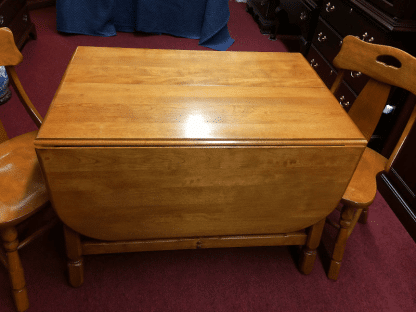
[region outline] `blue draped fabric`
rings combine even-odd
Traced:
[[[227,25],[230,14],[227,0],[57,0],[56,4],[57,16],[57,30],[61,32],[100,36],[115,36],[117,31],[129,32],[140,31],[150,33],[165,34],[194,39],[199,39],[199,44],[216,50],[227,50],[235,41],[230,37]]]

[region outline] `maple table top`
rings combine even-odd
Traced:
[[[142,146],[191,145],[365,145],[366,141],[361,133],[303,56],[298,53],[260,52],[229,52],[87,47],[80,46],[73,55],[36,140],[36,146],[83,145],[101,146],[128,145]]]

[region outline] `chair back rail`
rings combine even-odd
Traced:
[[[415,106],[408,121],[404,130],[401,135],[401,136],[392,153],[388,161],[386,166],[385,171],[390,171],[391,166],[402,147],[410,131],[414,125],[416,120],[416,106]]]
[[[388,98],[392,86],[400,87],[416,94],[416,58],[403,51],[393,47],[367,43],[353,36],[348,36],[343,39],[343,44],[340,51],[332,63],[340,69],[336,79],[331,88],[331,92],[335,93],[338,89],[347,70],[352,71],[358,71],[370,77],[370,79],[357,98],[348,113],[351,118],[363,134],[368,141],[370,139],[379,121]],[[410,131],[412,120],[409,119],[408,127]],[[391,156],[397,153],[397,145]],[[403,143],[401,138],[398,144],[400,145]]]
[[[348,36],[343,39],[343,44],[340,51],[333,61],[333,64],[338,68],[355,71],[359,71],[364,74],[374,79],[384,83],[402,88],[416,94],[416,84],[414,83],[416,76],[416,59],[411,55],[399,49],[393,47],[374,44],[365,42],[353,36]]]
[[[22,86],[14,67],[22,62],[23,58],[22,54],[20,52],[15,45],[13,35],[9,28],[3,27],[5,28],[0,28],[0,66],[5,66],[11,83],[16,93],[24,107],[27,112],[38,128],[40,127],[43,121],[43,119],[30,100]]]

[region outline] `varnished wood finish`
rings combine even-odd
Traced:
[[[24,311],[28,309],[29,305],[26,286],[25,281],[24,274],[19,255],[17,250],[19,245],[16,228],[12,227],[7,227],[5,228],[0,228],[1,233],[1,237],[3,244],[7,257],[7,267],[9,274],[12,290],[13,295],[16,306],[17,311]]]
[[[64,233],[66,246],[66,250],[68,259],[68,271],[69,281],[72,286],[77,287],[82,285],[84,279],[83,272],[83,259],[82,255],[83,253],[81,244],[80,235],[68,227],[64,225]]]
[[[367,142],[301,54],[277,53],[190,51],[78,47],[67,69],[36,140],[36,148],[56,212],[67,227],[82,237],[67,239],[71,284],[78,287],[81,279],[79,243],[83,254],[146,250],[295,244],[306,245],[300,268],[305,274],[310,272],[321,235],[322,220],[334,209],[343,194]]]
[[[1,60],[0,61],[0,66],[5,66],[11,83],[22,104],[29,115],[34,122],[39,128],[42,123],[43,119],[34,106],[27,95],[18,77],[14,67],[22,62],[23,56],[17,48],[14,40],[13,35],[9,28],[5,27],[0,28],[0,42],[2,42],[0,49]]]
[[[338,68],[344,68],[348,67],[349,70],[360,71],[364,74],[373,78],[373,79],[383,83],[403,88],[413,93],[416,93],[416,86],[414,82],[411,78],[416,75],[416,59],[411,55],[399,49],[393,47],[369,43],[361,40],[353,36],[348,36],[344,38],[342,47],[340,51],[333,61],[333,64]],[[397,59],[403,65],[398,67],[391,61],[384,57],[380,58],[382,56],[390,56]]]
[[[416,243],[416,219],[415,215],[416,209],[416,166],[414,161],[416,153],[416,127],[414,123],[416,118],[416,108],[414,108],[408,123],[402,134],[401,138],[387,164],[386,169],[377,176],[377,180],[378,190],[389,205],[413,239]]]
[[[14,89],[25,109],[37,127],[40,127],[43,121],[43,119],[39,113],[30,100],[22,86],[20,81],[16,73],[14,68],[10,66],[6,66],[6,68],[9,78],[10,76],[10,81]]]
[[[75,231],[92,238],[108,240],[155,239],[159,238],[205,236],[220,235],[231,235],[285,233],[297,231],[312,225],[326,216],[333,210],[345,189],[362,151],[360,147],[351,148],[344,154],[345,147],[330,147],[286,148],[269,146],[256,148],[216,147],[148,148],[120,147],[108,150],[104,148],[83,148],[38,150],[51,190],[53,203],[61,220]],[[115,218],[114,210],[121,202],[123,207],[117,208],[119,217]],[[320,198],[315,203],[310,200],[314,196]],[[327,172],[340,172],[332,176]],[[290,201],[291,209],[286,208]]]
[[[404,130],[393,152],[388,161],[386,167],[386,171],[388,172],[389,171],[394,160],[395,160],[408,136],[416,120],[416,106],[413,110]]]
[[[367,139],[371,137],[377,125],[387,100],[391,85],[406,89],[412,93],[416,93],[416,86],[414,82],[416,78],[416,59],[405,52],[392,47],[367,43],[349,35],[344,40],[340,53],[334,58],[334,65],[341,69],[331,91],[336,92],[345,70],[359,71],[369,76],[370,79],[357,98],[349,112],[349,115],[359,128]],[[377,174],[384,170],[389,170],[391,163],[396,156],[416,118],[416,108],[415,108],[399,141],[389,160],[371,149],[366,148],[340,203],[345,204],[341,212],[336,241],[328,274],[329,279],[337,280],[347,240],[351,234],[357,221],[366,224],[368,216],[368,209],[375,199],[377,189],[376,178]],[[399,61],[400,65],[394,65],[393,58]]]
[[[4,28],[0,28],[0,39],[2,44],[0,46],[1,66],[15,66],[21,63],[23,59],[22,55],[16,46],[13,35],[10,29],[6,27],[2,27]]]
[[[415,5],[409,3],[414,1],[402,0],[387,1],[383,0],[330,0],[322,2],[318,22],[307,57],[309,61],[313,61],[315,69],[325,83],[330,87],[336,74],[336,68],[332,66],[332,61],[340,49],[343,40],[346,36],[351,35],[369,42],[396,47],[409,53],[415,55],[414,41],[416,28]],[[408,93],[394,87],[390,95],[389,104],[394,109],[390,111],[385,111],[380,119],[379,124],[369,142],[369,146],[379,152],[385,157],[389,157],[405,125],[408,111],[412,109],[412,104],[407,101]],[[357,96],[361,91],[368,80],[368,76],[357,71],[347,71],[339,93],[335,94],[341,104],[348,111]],[[293,0],[289,3],[301,2],[305,0]],[[394,9],[400,6],[400,10]]]
[[[313,267],[314,262],[316,258],[317,252],[316,250],[319,245],[322,233],[325,223],[325,218],[316,223],[308,229],[308,236],[301,255],[300,267],[300,271],[305,274],[309,274]]]
[[[270,246],[293,245],[305,245],[307,237],[303,230],[298,232],[270,235],[263,235],[216,237],[209,237],[161,239],[140,240],[130,241],[118,241],[114,242],[110,241],[91,240],[83,243],[82,247],[82,251],[84,255],[120,252],[154,251],[159,250],[191,249],[214,248],[246,247],[251,246]]]
[[[57,220],[55,215],[50,219],[42,220],[45,225],[36,229],[19,243],[17,227],[23,226],[25,222],[29,222],[49,208],[48,195],[34,148],[33,142],[37,134],[37,130],[13,138],[9,140],[0,121],[0,222],[1,240],[3,245],[0,249],[0,261],[5,265],[9,272],[10,279],[15,306],[18,311],[25,311],[29,305],[23,270],[20,260],[18,250],[49,229]],[[0,66],[6,66],[7,71],[14,89],[28,113],[37,126],[40,126],[43,120],[27,96],[14,69],[15,65],[19,64],[23,58],[16,46],[12,32],[7,28],[0,28]]]

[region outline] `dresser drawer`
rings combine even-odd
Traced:
[[[312,66],[329,89],[331,88],[335,80],[337,73],[336,69],[330,65],[318,51],[314,45],[312,44],[306,58],[311,65]],[[339,102],[344,108],[347,112],[349,110],[352,104],[357,96],[355,92],[343,81],[339,89],[335,94],[335,96]]]
[[[333,60],[340,50],[342,43],[342,39],[334,29],[323,20],[324,19],[319,18],[317,29],[314,35],[312,42],[315,47],[326,60],[333,66]],[[359,94],[369,80],[368,76],[366,76],[358,72],[347,71],[344,77],[344,79],[347,83],[353,90],[357,94]]]
[[[337,72],[336,71],[324,58],[318,51],[314,45],[312,44],[306,57],[306,58],[311,65],[315,70],[326,85],[330,89],[332,85],[335,80]]]
[[[359,94],[369,80],[368,76],[362,74],[361,72],[347,71],[344,76],[344,81],[347,82],[350,87],[358,94]]]
[[[309,35],[311,29],[311,25],[316,19],[314,15],[314,10],[312,10],[316,8],[299,0],[298,1],[288,0],[281,0],[280,3],[279,8],[287,12],[289,22],[298,26],[301,32],[301,34],[306,40],[310,40]]]
[[[343,81],[340,86],[336,93],[334,95],[342,107],[348,112],[355,100],[357,96],[348,86],[344,81]]]
[[[383,29],[382,24],[377,26],[377,22],[368,18],[361,14],[359,9],[340,0],[329,0],[323,4],[321,11],[321,15],[333,28],[337,30],[338,34],[343,38],[348,35],[356,36],[365,41],[380,44],[388,44],[388,40],[386,38],[387,29]]]
[[[341,37],[345,37],[347,34],[351,34],[354,21],[352,17],[353,9],[348,5],[340,0],[328,0],[324,1],[321,9],[321,17],[327,21],[333,28],[337,30]]]
[[[333,59],[338,53],[342,44],[343,38],[340,37],[337,32],[333,29],[320,17],[318,21],[317,27],[314,35],[312,41],[313,44],[320,52],[326,59],[330,64],[333,64]]]

